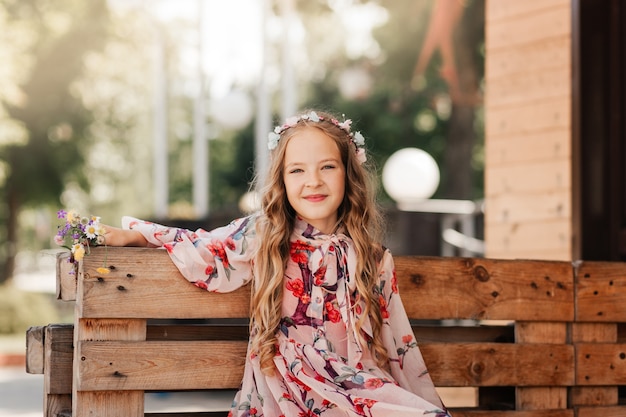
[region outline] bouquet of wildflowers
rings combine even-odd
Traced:
[[[65,221],[64,225],[58,227],[58,231],[54,239],[56,244],[70,250],[71,254],[69,260],[72,263],[76,263],[82,260],[85,255],[90,253],[90,247],[95,246],[105,245],[105,229],[100,223],[100,217],[92,216],[86,217],[73,210],[68,211],[62,210],[57,211],[57,218]],[[109,273],[108,267],[97,268],[99,273]]]

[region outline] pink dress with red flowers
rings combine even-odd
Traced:
[[[292,234],[290,256],[285,272],[281,324],[277,334],[278,350],[274,360],[277,370],[272,377],[261,372],[258,358],[249,352],[240,391],[236,395],[229,415],[274,417],[285,416],[366,416],[397,417],[418,416],[444,417],[449,415],[440,401],[426,368],[398,293],[392,256],[385,250],[377,289],[384,320],[382,338],[391,360],[390,371],[378,367],[367,349],[360,346],[354,325],[362,311],[354,280],[356,257],[351,239],[341,232],[331,235],[323,234],[298,218]],[[123,227],[140,231],[153,247],[165,247],[182,275],[197,286],[213,292],[227,292],[235,290],[253,279],[252,260],[257,247],[254,223],[256,218],[251,215],[209,232],[202,230],[192,231],[168,227],[127,217],[123,219]],[[371,334],[371,325],[367,319],[362,330]]]

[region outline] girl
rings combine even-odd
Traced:
[[[251,282],[253,286],[251,309],[250,342],[242,385],[235,398],[229,416],[285,416],[449,416],[438,396],[429,376],[398,293],[391,253],[379,244],[382,230],[380,216],[375,204],[372,178],[364,167],[365,157],[363,135],[351,131],[351,120],[340,122],[330,114],[311,111],[289,119],[270,134],[271,164],[263,192],[261,212],[233,221],[230,225],[208,232],[177,229],[125,217],[122,229],[107,227],[106,243],[113,246],[130,245],[165,247],[183,276],[197,286],[210,291],[227,292]]]

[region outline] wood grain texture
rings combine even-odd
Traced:
[[[397,257],[395,262],[398,284],[405,308],[409,317],[427,319],[474,319],[568,321],[573,319],[573,282],[570,264],[565,262],[533,261],[518,260],[514,261],[471,258]]]

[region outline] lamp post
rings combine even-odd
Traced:
[[[395,200],[399,210],[409,212],[435,213],[441,215],[441,256],[454,256],[457,248],[461,256],[483,255],[484,251],[484,242],[475,238],[476,233],[474,222],[475,215],[483,211],[482,204],[468,200],[434,199],[430,198],[438,188],[440,179],[439,169],[435,160],[426,152],[417,148],[404,148],[392,154],[383,167],[382,179],[384,188],[391,198]]]

